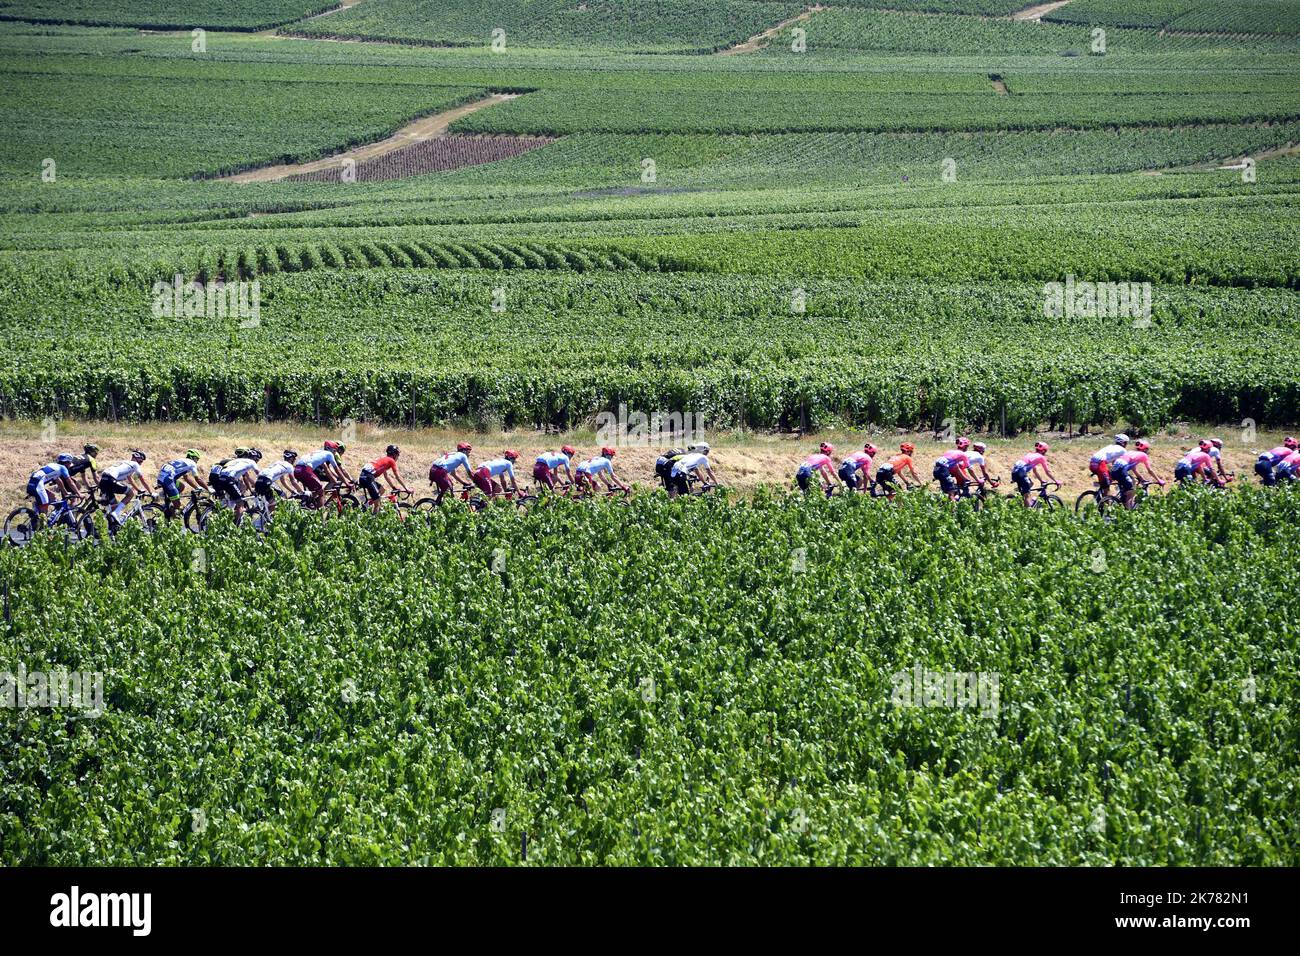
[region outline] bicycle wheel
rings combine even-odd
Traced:
[[[1098,517],[1103,511],[1102,497],[1097,491],[1087,491],[1079,495],[1075,503],[1074,510],[1077,515],[1085,519]]]
[[[414,510],[422,512],[427,512],[431,511],[439,505],[437,499],[430,497],[426,497],[417,500],[411,506]]]
[[[166,521],[165,510],[160,506],[152,503],[143,506],[140,513],[139,518],[146,531],[152,533],[165,525]]]
[[[20,507],[11,512],[4,521],[4,533],[7,540],[16,546],[25,544],[31,540],[40,524],[40,518],[35,510],[27,507]]]
[[[219,510],[219,506],[213,502],[199,504],[195,506],[196,515],[194,519],[199,532],[206,531],[208,525],[213,515]]]
[[[344,509],[359,509],[361,506],[361,501],[354,495],[349,493],[339,495],[341,504]]]
[[[204,505],[200,502],[191,502],[182,510],[182,524],[188,532],[197,534],[203,529],[199,522],[200,510]]]
[[[1047,510],[1052,511],[1065,508],[1065,505],[1061,498],[1055,495],[1047,495],[1043,498],[1047,504]]]
[[[88,512],[81,518],[79,529],[83,540],[99,541],[101,537],[101,525],[94,520],[99,516],[107,528],[107,518],[106,513],[97,510]]]

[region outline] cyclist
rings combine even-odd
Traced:
[[[1051,448],[1047,442],[1039,441],[1035,443],[1033,451],[1020,458],[1012,469],[1011,476],[1019,491],[1026,507],[1030,506],[1030,499],[1035,481],[1039,482],[1048,481],[1057,482],[1046,457]]]
[[[328,440],[323,442],[322,451],[329,452],[330,456],[325,462],[312,465],[318,476],[323,480],[330,480],[337,481],[350,487],[357,484],[343,464],[342,459],[347,447],[343,442]]]
[[[505,477],[509,478],[508,492],[512,495],[518,495],[518,487],[513,465],[519,456],[517,451],[506,449],[501,458],[490,460],[481,464],[472,474],[473,481],[483,493],[492,497],[500,496],[507,488]],[[501,475],[500,482],[496,480]]]
[[[711,485],[717,483],[708,458],[711,449],[707,442],[698,442],[690,446],[687,453],[677,458],[673,463],[669,478],[669,497],[675,497],[680,494],[689,494],[690,475],[697,475],[703,470],[705,482]]]
[[[939,482],[942,493],[954,500],[963,492],[967,484],[974,480],[982,486],[983,480],[974,478],[969,470],[970,458],[966,451],[971,444],[968,438],[959,436],[955,441],[955,449],[946,453],[936,460],[932,473],[934,478]]]
[[[1100,488],[1103,493],[1108,491],[1111,483],[1110,476],[1110,465],[1126,452],[1129,438],[1126,434],[1121,433],[1114,436],[1113,442],[1099,450],[1091,456],[1089,463],[1089,471],[1096,479]]]
[[[904,488],[911,487],[904,472],[910,473],[912,481],[919,486],[921,482],[915,470],[911,456],[915,451],[915,446],[910,442],[904,442],[900,444],[900,453],[891,457],[876,470],[876,474],[872,482],[873,489],[882,489],[890,499],[899,490],[895,480],[901,480]]]
[[[379,509],[382,492],[378,480],[382,475],[390,491],[405,491],[408,495],[412,493],[402,477],[396,461],[401,455],[399,446],[391,444],[386,447],[384,455],[374,460],[362,468],[358,478],[358,484],[368,493],[372,510],[377,513]]]
[[[1275,473],[1278,482],[1284,479],[1290,482],[1300,481],[1300,450],[1294,450],[1276,466]]]
[[[47,483],[55,484],[61,491],[65,500],[61,505],[59,517],[68,510],[67,500],[80,498],[77,486],[73,481],[65,460],[72,456],[60,455],[58,460],[43,466],[32,473],[26,487],[26,495],[34,500],[37,512],[43,516],[47,513],[50,501]]]
[[[197,490],[208,490],[208,485],[197,472],[197,463],[202,455],[195,449],[188,449],[184,458],[168,462],[160,469],[156,484],[164,493],[164,513],[169,520],[174,516],[180,500],[182,485]]]
[[[870,481],[874,458],[878,453],[877,447],[868,442],[864,446],[862,451],[853,453],[847,456],[842,460],[838,473],[840,480],[851,490],[866,490]],[[861,479],[857,475],[857,471],[861,471]]]
[[[596,478],[599,477],[604,484],[607,491],[619,490],[628,491],[629,487],[615,475],[611,459],[616,455],[616,449],[606,446],[601,448],[599,455],[581,463],[576,470],[575,483],[583,497],[589,496],[597,490]]]
[[[327,482],[336,482],[342,485],[349,486],[353,483],[350,476],[342,466],[337,456],[342,454],[345,446],[336,441],[325,441],[322,448],[299,458],[294,468],[293,477],[310,493],[315,497],[318,506],[323,506]]]
[[[1223,461],[1222,454],[1223,443],[1221,439],[1213,437],[1206,440],[1209,446],[1206,450],[1213,460],[1218,476],[1225,481],[1233,480],[1226,471]]]
[[[254,484],[254,493],[267,502],[269,510],[274,513],[278,496],[283,493],[296,494],[302,491],[302,485],[294,479],[293,474],[296,469],[297,450],[285,449],[282,455],[282,460],[262,469]]]
[[[1175,467],[1174,478],[1182,484],[1193,484],[1197,477],[1202,475],[1211,483],[1217,487],[1223,487],[1225,483],[1215,472],[1212,458],[1207,450],[1212,447],[1207,440],[1201,440],[1198,448],[1188,451],[1180,460]]]
[[[241,449],[236,452],[244,451],[244,455],[227,461],[222,468],[223,480],[217,488],[234,507],[236,524],[240,521],[246,508],[244,499],[255,492],[255,480],[260,474],[257,463],[263,457],[258,449]]]
[[[821,442],[817,453],[809,455],[800,466],[796,473],[795,480],[800,490],[806,495],[812,479],[815,475],[820,478],[825,491],[829,495],[832,489],[832,456],[834,452],[834,446],[828,442]]]
[[[453,490],[452,479],[454,478],[464,488],[472,487],[473,472],[470,467],[468,453],[472,451],[472,444],[462,441],[457,444],[455,452],[446,454],[437,459],[431,464],[429,472],[429,482],[438,488],[437,502],[441,503],[443,496]],[[456,472],[462,468],[467,478],[461,478]]]
[[[536,458],[532,475],[539,485],[553,491],[556,486],[555,472],[562,469],[568,482],[572,484],[574,479],[570,464],[572,458],[576,456],[576,449],[569,445],[563,445],[559,452],[544,452]]]
[[[114,524],[120,521],[122,513],[138,493],[148,495],[149,489],[143,477],[140,465],[146,460],[146,455],[143,451],[136,449],[131,452],[131,460],[118,462],[102,471],[98,487],[102,497],[106,502],[116,497],[121,499],[109,515],[110,519]]]
[[[79,456],[67,456],[70,460],[67,466],[71,478],[81,477],[81,483],[87,493],[93,493],[95,486],[98,482],[97,463],[94,456],[99,455],[99,447],[93,443],[83,444],[83,454]],[[65,456],[59,456],[61,460]]]
[[[661,481],[665,490],[671,492],[670,484],[673,466],[687,453],[685,449],[673,448],[668,450],[655,461],[655,474]]]
[[[1255,465],[1255,470],[1265,486],[1273,486],[1277,484],[1277,476],[1274,469],[1297,449],[1297,439],[1289,436],[1284,439],[1283,444],[1264,453],[1259,456]]]
[[[1134,478],[1132,473],[1141,468],[1145,469],[1150,478],[1162,487],[1166,484],[1155,472],[1150,462],[1149,455],[1150,445],[1146,441],[1137,440],[1134,445],[1135,451],[1127,451],[1111,464],[1110,474],[1121,491],[1121,497],[1124,507],[1131,509],[1135,507],[1135,496],[1136,490]]]

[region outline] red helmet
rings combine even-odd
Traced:
[[[1223,441],[1218,438],[1212,438],[1208,441],[1216,448],[1221,449],[1223,446]]]
[[[864,446],[863,450],[868,456],[875,457],[878,453],[878,449],[872,444],[868,442]]]
[[[609,458],[614,457],[616,453],[616,449],[606,446],[600,449],[600,454],[602,457]]]
[[[461,441],[457,443],[456,448],[457,452],[467,453],[472,451],[472,445],[468,442]]]
[[[574,457],[576,454],[576,449],[570,445],[565,445],[561,447],[561,452],[568,457]]]
[[[1204,451],[1208,451],[1212,446],[1210,441],[1206,439],[1201,439],[1198,443],[1200,449]]]
[[[1035,442],[1034,449],[1036,453],[1045,454],[1049,452],[1050,448],[1049,443],[1042,441]]]
[[[819,447],[820,452],[827,455],[830,455],[834,453],[834,446],[830,443],[826,442],[822,442]]]
[[[1145,452],[1149,451],[1150,447],[1149,443],[1143,440],[1138,440],[1135,445],[1136,449],[1140,452]]]
[[[514,461],[519,458],[519,454],[516,450],[508,449],[503,452],[503,456],[510,461]]]
[[[342,448],[339,442],[331,440],[326,440],[323,444],[323,449],[333,452],[339,451]]]
[[[1284,439],[1283,444],[1287,447],[1293,449],[1297,448],[1297,438],[1289,436]]]
[[[907,442],[900,443],[900,451],[905,454],[909,455],[915,452],[915,447],[913,443]]]
[[[963,436],[956,437],[955,444],[959,450],[964,450],[970,446],[970,440]]]

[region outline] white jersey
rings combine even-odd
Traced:
[[[967,453],[968,462],[968,466],[973,466],[977,465],[982,468],[986,467],[985,455],[977,452],[971,451]]]
[[[141,475],[141,469],[139,464],[133,461],[123,461],[110,466],[104,470],[103,474],[109,477],[120,484],[125,484],[131,476]]]
[[[702,467],[708,468],[708,459],[704,454],[696,453],[692,453],[683,456],[675,463],[671,473],[675,477],[692,472]]]
[[[1103,448],[1094,454],[1090,460],[1093,462],[1098,462],[1105,461],[1109,463],[1113,462],[1126,453],[1125,447],[1118,444],[1111,444]]]
[[[285,476],[292,472],[293,466],[287,462],[280,461],[273,464],[261,472],[261,476],[274,483]]]
[[[253,460],[245,458],[238,458],[228,461],[224,467],[224,472],[228,477],[237,479],[247,472],[251,470],[256,474],[257,472],[256,464]]]

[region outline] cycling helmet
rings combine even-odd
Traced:
[[[341,452],[343,448],[342,444],[336,441],[330,440],[323,441],[323,449],[333,452]]]
[[[65,453],[57,456],[56,461],[59,465],[66,467],[71,466],[74,462],[73,456]]]
[[[461,441],[457,443],[456,449],[458,452],[467,453],[472,451],[472,446],[470,443]]]
[[[1039,441],[1035,443],[1034,448],[1035,452],[1042,454],[1046,454],[1051,448],[1047,442]]]
[[[343,442],[339,442],[335,444],[337,445],[335,452],[339,456],[343,455],[346,450],[346,446]]]
[[[248,458],[250,454],[250,450],[242,446],[234,448],[234,457],[239,458]]]
[[[986,444],[982,442],[973,443],[972,448],[978,453],[982,453],[986,451]]]
[[[1138,440],[1135,444],[1136,449],[1141,452],[1145,452],[1149,450],[1151,446],[1147,442],[1142,440]]]
[[[1114,435],[1114,444],[1125,445],[1129,442],[1129,436],[1123,433]]]
[[[689,451],[707,455],[711,450],[710,445],[706,442],[698,442],[689,446]]]
[[[249,450],[247,456],[250,460],[259,461],[262,459],[262,454],[259,449],[254,448]]]
[[[298,454],[294,449],[286,449],[283,453],[283,459],[286,461],[292,462],[296,461]]]
[[[956,437],[955,444],[959,450],[964,450],[970,446],[970,440],[963,436]]]
[[[820,453],[827,455],[832,455],[834,452],[834,446],[830,443],[826,442],[822,442],[819,447]]]
[[[1212,438],[1208,441],[1216,448],[1221,449],[1223,446],[1223,441],[1218,438]]]
[[[616,449],[606,446],[600,449],[600,455],[606,458],[610,458],[614,457],[616,453]]]
[[[1287,447],[1293,449],[1297,448],[1297,438],[1289,436],[1284,439],[1283,444]]]
[[[199,461],[201,457],[201,453],[196,449],[191,448],[186,451],[185,458],[192,461]]]
[[[1203,451],[1208,451],[1212,447],[1213,447],[1210,441],[1206,439],[1201,439],[1198,443],[1198,447]]]
[[[904,442],[900,444],[900,451],[905,454],[909,455],[915,452],[915,447],[913,443],[909,442]]]
[[[390,457],[396,458],[400,456],[400,448],[393,444],[389,444],[385,450],[385,454]]]
[[[137,449],[133,449],[131,452],[132,461],[141,462],[145,461],[147,457],[144,451]]]
[[[508,449],[503,452],[503,456],[508,460],[513,461],[518,460],[519,454],[517,451]]]
[[[83,453],[92,457],[98,454],[100,450],[98,445],[93,443],[88,443],[83,446]]]
[[[562,446],[560,450],[566,456],[571,458],[577,455],[576,449],[572,446],[567,444]]]
[[[872,444],[868,442],[864,446],[863,450],[868,456],[875,457],[878,453],[878,449]]]

